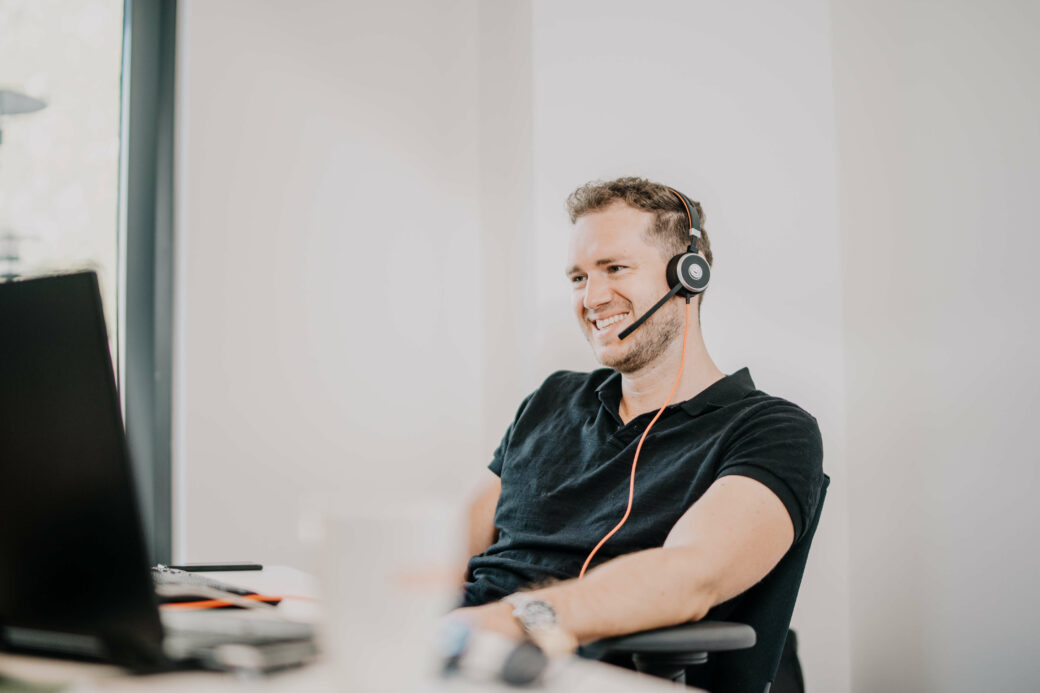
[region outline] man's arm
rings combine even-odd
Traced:
[[[466,553],[463,564],[463,575],[465,575],[466,565],[470,557],[483,553],[490,547],[497,537],[497,531],[494,524],[494,516],[501,490],[501,482],[498,476],[489,470],[485,470],[484,475],[474,490],[467,512],[467,528]]]
[[[776,565],[794,542],[794,526],[784,505],[776,495],[760,482],[742,476],[727,476],[715,481],[709,489],[675,524],[662,547],[618,557],[590,571],[582,581],[572,580],[528,593],[552,603],[563,627],[583,643],[611,636],[637,632],[703,618],[712,607],[742,593],[764,578]],[[518,637],[522,634],[511,615],[512,607],[502,602],[459,612],[484,627]]]

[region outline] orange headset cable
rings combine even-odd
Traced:
[[[578,576],[579,580],[583,578],[593,558],[604,544],[622,527],[630,516],[633,505],[634,495],[635,475],[641,448],[650,430],[670,403],[678,387],[683,372],[686,352],[689,321],[690,301],[687,297],[684,333],[679,371],[674,384],[665,402],[651,421],[643,433],[637,446],[631,469],[628,505],[624,515],[620,522],[604,537],[598,543],[586,559]]]

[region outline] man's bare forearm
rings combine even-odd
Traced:
[[[698,560],[697,549],[692,547],[650,549],[614,559],[589,572],[583,580],[572,580],[530,592],[533,596],[550,601],[558,613],[562,626],[584,643],[607,637],[701,619],[715,603],[715,595],[708,572],[698,567],[708,562]]]
[[[589,572],[583,581],[570,580],[531,593],[552,603],[560,618],[562,626],[583,642],[701,619],[714,605],[737,596],[756,584],[776,566],[795,539],[792,520],[781,500],[760,482],[741,476],[728,476],[716,481],[704,496],[673,526],[663,548],[656,548],[618,557]],[[509,603],[482,606],[465,615],[483,626],[519,638],[519,629],[512,617]]]

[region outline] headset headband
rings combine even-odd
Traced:
[[[697,252],[696,243],[696,239],[700,239],[702,235],[699,216],[696,210],[696,205],[692,200],[682,193],[674,189],[669,187],[668,190],[679,198],[685,208],[690,226],[689,231],[691,237],[690,242],[690,252]]]

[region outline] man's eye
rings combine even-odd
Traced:
[[[572,275],[570,279],[572,283],[576,284],[584,281],[586,276],[582,275]]]
[[[608,266],[608,272],[613,273],[620,271],[625,268],[625,266],[619,265],[612,265]]]

